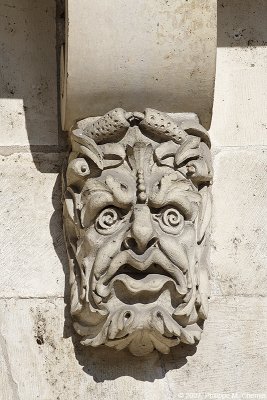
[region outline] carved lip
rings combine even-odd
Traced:
[[[156,273],[152,273],[145,275],[140,273],[138,279],[127,274],[120,273],[111,280],[107,286],[103,285],[97,285],[97,291],[99,295],[103,298],[109,296],[113,287],[116,282],[119,282],[125,286],[130,293],[135,294],[145,291],[147,291],[152,294],[160,292],[164,285],[168,283],[172,285],[175,288],[176,292],[183,295],[187,293],[181,291],[181,287],[177,285],[173,278],[167,276]]]
[[[124,275],[128,276],[134,280],[138,281],[143,279],[151,275],[156,276],[162,276],[167,277],[173,279],[173,277],[171,274],[158,264],[152,264],[147,268],[143,270],[136,269],[136,268],[129,264],[125,264],[120,267],[114,275],[112,279],[113,280],[118,276],[123,274]]]
[[[157,248],[153,248],[141,255],[137,255],[130,251],[126,250],[121,252],[114,257],[106,273],[99,279],[97,292],[101,295],[99,291],[101,292],[101,286],[107,287],[114,278],[121,276],[124,274],[137,281],[145,279],[151,275],[157,275],[161,279],[164,277],[174,281],[180,294],[185,294],[187,291],[187,285],[186,278],[182,271],[175,265]]]

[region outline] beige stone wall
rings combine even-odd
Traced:
[[[229,398],[233,392],[240,399],[251,394],[267,394],[267,358],[266,354],[267,310],[266,292],[267,282],[267,204],[266,200],[267,144],[267,89],[266,85],[267,33],[266,27],[267,9],[264,1],[240,1],[220,0],[218,6],[218,53],[213,125],[211,129],[215,172],[213,192],[214,204],[211,259],[212,263],[212,293],[209,318],[205,325],[203,337],[197,349],[175,348],[170,355],[164,356],[154,353],[144,359],[134,358],[126,352],[117,352],[104,348],[96,350],[82,347],[72,331],[67,304],[69,286],[64,283],[67,268],[61,223],[60,171],[64,154],[64,139],[58,129],[57,100],[57,50],[56,33],[60,33],[61,10],[58,6],[56,27],[56,9],[54,0],[11,0],[0,3],[1,56],[0,117],[1,121],[0,174],[1,227],[0,268],[0,399],[7,400],[132,399]]]

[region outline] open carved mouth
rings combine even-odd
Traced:
[[[126,287],[129,292],[136,293],[143,291],[158,293],[168,281],[173,286],[178,294],[183,295],[187,294],[187,280],[185,275],[181,269],[175,265],[158,249],[148,249],[150,250],[141,255],[137,255],[129,251],[122,252],[112,259],[111,263],[105,274],[104,274],[98,279],[96,279],[96,293],[103,298],[109,296],[115,283],[119,282]]]
[[[120,288],[119,292],[124,293],[126,288],[128,294],[135,295],[145,292],[150,293],[150,297],[160,293],[167,284],[170,290],[180,296],[186,294],[187,288],[185,285],[181,286],[174,278],[172,274],[168,273],[164,268],[157,264],[153,264],[144,270],[139,270],[129,264],[125,264],[118,268],[118,269],[114,275],[104,284],[100,282],[96,285],[96,292],[103,298],[108,297],[113,289]]]
[[[139,270],[132,266],[128,264],[125,264],[120,267],[112,278],[113,279],[119,275],[124,274],[136,280],[141,280],[152,274],[156,275],[160,275],[173,279],[173,277],[162,267],[158,264],[154,263],[151,266],[144,270]]]

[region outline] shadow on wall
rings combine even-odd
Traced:
[[[105,347],[97,348],[97,349],[85,347],[79,344],[74,342],[75,355],[84,372],[93,377],[95,382],[103,382],[109,380],[114,380],[122,376],[129,376],[137,380],[142,381],[154,382],[156,380],[164,378],[168,371],[180,369],[182,367],[187,363],[187,358],[193,355],[196,351],[196,346],[189,347],[191,346],[185,345],[172,349],[169,355],[163,355],[155,351],[148,355],[143,357],[136,357],[132,355],[126,350],[118,351]]]
[[[123,376],[129,376],[137,380],[152,382],[159,379],[163,379],[169,370],[175,370],[179,369],[185,365],[190,357],[194,355],[197,350],[197,346],[191,346],[182,344],[176,347],[172,348],[168,355],[164,355],[155,351],[144,357],[137,357],[130,354],[128,350],[117,351],[106,346],[102,346],[95,348],[88,346],[84,346],[79,343],[81,338],[74,332],[68,306],[65,307],[65,324],[64,337],[72,337],[75,354],[77,360],[82,367],[84,372],[93,378],[95,382],[102,382],[116,379]]]
[[[40,164],[34,153],[51,153],[62,151],[66,145],[66,136],[61,130],[59,121],[58,94],[59,71],[57,69],[59,62],[60,40],[62,43],[64,20],[63,6],[64,0],[57,1],[57,8],[54,0],[41,1],[29,0],[12,0],[0,3],[1,70],[0,95],[1,147],[5,153],[16,151],[27,151],[28,145],[35,161],[36,168],[42,172],[49,172],[45,169],[40,169]]]
[[[267,18],[267,5],[265,0],[244,1],[242,0],[218,0],[218,47],[230,47],[267,46],[267,26],[266,22]]]

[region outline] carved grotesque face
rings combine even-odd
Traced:
[[[211,179],[211,171],[207,132],[193,119],[174,121],[165,114],[152,110],[146,110],[144,114],[126,112],[120,109],[116,109],[94,122],[88,124],[72,133],[72,149],[66,174],[66,185],[64,211],[65,223],[65,232],[70,262],[71,310],[75,320],[74,325],[78,333],[84,337],[82,343],[94,346],[105,344],[119,350],[127,347],[134,355],[144,355],[155,349],[167,354],[170,348],[182,342],[192,344],[199,340],[201,331],[200,324],[207,314],[208,279],[204,252],[205,242],[205,233],[209,220],[210,199],[208,186]]]

